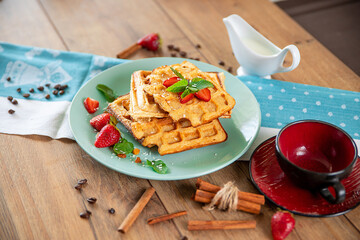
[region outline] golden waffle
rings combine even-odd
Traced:
[[[191,149],[198,148],[222,142],[227,139],[227,135],[220,123],[218,119],[216,119],[210,122],[197,127],[192,127],[188,120],[183,120],[175,122],[170,118],[147,118],[136,120],[132,118],[129,111],[130,107],[130,100],[129,95],[125,95],[118,98],[108,106],[108,111],[116,117],[131,133],[142,145],[147,147],[158,146],[158,151],[160,155],[171,154]]]
[[[196,77],[200,77],[210,81],[213,83],[214,87],[209,89],[211,93],[211,99],[208,103],[195,98],[184,104],[180,104],[178,93],[167,92],[163,82],[167,79],[176,75],[171,71],[170,66],[164,66],[154,69],[151,74],[147,78],[151,80],[144,88],[145,91],[154,97],[154,101],[165,111],[168,112],[170,117],[176,122],[182,119],[186,119],[190,121],[192,126],[199,126],[220,117],[231,110],[235,105],[235,100],[223,89],[218,81],[214,78],[213,74],[202,72],[194,65],[186,61],[185,60],[182,64],[176,64],[171,66],[182,74],[185,78],[192,79]]]
[[[136,119],[147,117],[163,118],[169,115],[161,109],[158,104],[155,103],[152,96],[144,92],[144,88],[147,84],[145,83],[148,81],[146,78],[152,71],[137,71],[132,74],[131,79],[130,102],[130,108],[131,116]]]

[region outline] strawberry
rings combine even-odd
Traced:
[[[84,105],[87,111],[91,114],[96,112],[99,106],[99,102],[96,100],[89,97],[84,100]]]
[[[151,51],[157,51],[159,48],[161,44],[161,40],[159,34],[155,33],[151,33],[138,40],[137,44],[142,46],[144,48]]]
[[[169,87],[182,79],[178,78],[180,77],[172,77],[168,79],[163,82],[163,84],[165,87]]]
[[[211,97],[211,93],[209,89],[207,88],[203,88],[205,89],[202,89],[195,93],[195,96],[199,99],[206,102],[210,101]]]
[[[119,141],[121,136],[119,131],[116,127],[111,124],[107,124],[107,125],[103,127],[97,136],[94,145],[98,148],[102,148],[111,146],[115,144]]]
[[[183,104],[189,101],[194,98],[194,94],[192,93],[189,94],[183,98],[181,98],[181,94],[183,93],[179,93],[180,104],[181,102]]]
[[[278,211],[272,216],[271,223],[272,235],[274,240],[282,240],[286,238],[294,228],[295,226],[295,220],[292,215],[292,214],[286,211]]]
[[[106,125],[110,122],[110,118],[112,115],[108,113],[105,113],[98,115],[91,119],[90,122],[90,123],[92,127],[99,131]]]

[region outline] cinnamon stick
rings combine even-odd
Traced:
[[[139,200],[130,212],[126,217],[120,226],[119,225],[118,231],[122,232],[123,233],[127,232],[128,230],[132,225],[140,214],[151,198],[155,192],[155,190],[152,186],[145,191]]]
[[[250,202],[243,200],[238,199],[237,210],[241,210],[242,211],[251,213],[255,214],[259,214],[261,209],[261,205],[256,203]],[[216,194],[214,193],[209,192],[197,189],[195,195],[194,200],[197,202],[206,203],[210,203]],[[216,203],[217,206],[220,203]]]
[[[263,205],[264,203],[265,205],[265,199],[263,195],[245,192],[240,191],[239,190],[238,195],[239,200],[243,200],[259,204]],[[199,178],[198,178],[196,183],[196,187],[201,190],[202,190],[209,192],[216,193],[222,188],[219,186],[217,186],[210,183],[202,180]]]
[[[134,44],[130,46],[121,52],[116,55],[117,58],[121,58],[124,59],[126,58],[141,48],[143,47],[137,43],[134,43]]]
[[[206,221],[190,220],[188,223],[188,229],[189,231],[202,230],[217,230],[236,229],[249,229],[256,228],[256,222],[255,220],[243,221]]]
[[[176,217],[182,216],[187,214],[187,212],[185,211],[181,211],[179,212],[178,212],[170,214],[160,216],[148,219],[147,222],[150,225],[161,222],[166,221],[172,219]]]

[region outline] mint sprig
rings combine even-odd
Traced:
[[[116,154],[129,154],[133,152],[134,148],[134,147],[133,143],[127,141],[125,138],[121,138],[119,142],[114,145],[113,150]]]
[[[146,165],[151,166],[154,171],[160,174],[164,174],[167,173],[168,169],[167,165],[161,160],[158,159],[158,160],[151,161],[149,160],[146,161]]]
[[[116,99],[115,95],[112,89],[107,86],[103,84],[98,84],[96,87],[96,89],[103,93],[105,98],[108,102],[112,102],[113,101]]]
[[[214,85],[209,81],[202,78],[196,77],[189,81],[180,73],[176,70],[174,68],[170,67],[170,68],[176,76],[180,78],[181,80],[167,88],[166,90],[169,92],[179,93],[179,92],[183,93],[181,95],[182,100],[184,98],[188,95],[200,91],[201,89],[214,87]]]

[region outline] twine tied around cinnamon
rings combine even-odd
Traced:
[[[216,204],[217,205],[219,209],[224,210],[232,211],[236,211],[238,203],[238,193],[239,189],[234,185],[234,183],[229,181],[229,182],[225,184],[223,188],[217,192],[213,199],[212,199],[210,204],[208,204],[205,208],[210,211],[214,209],[215,209]]]

